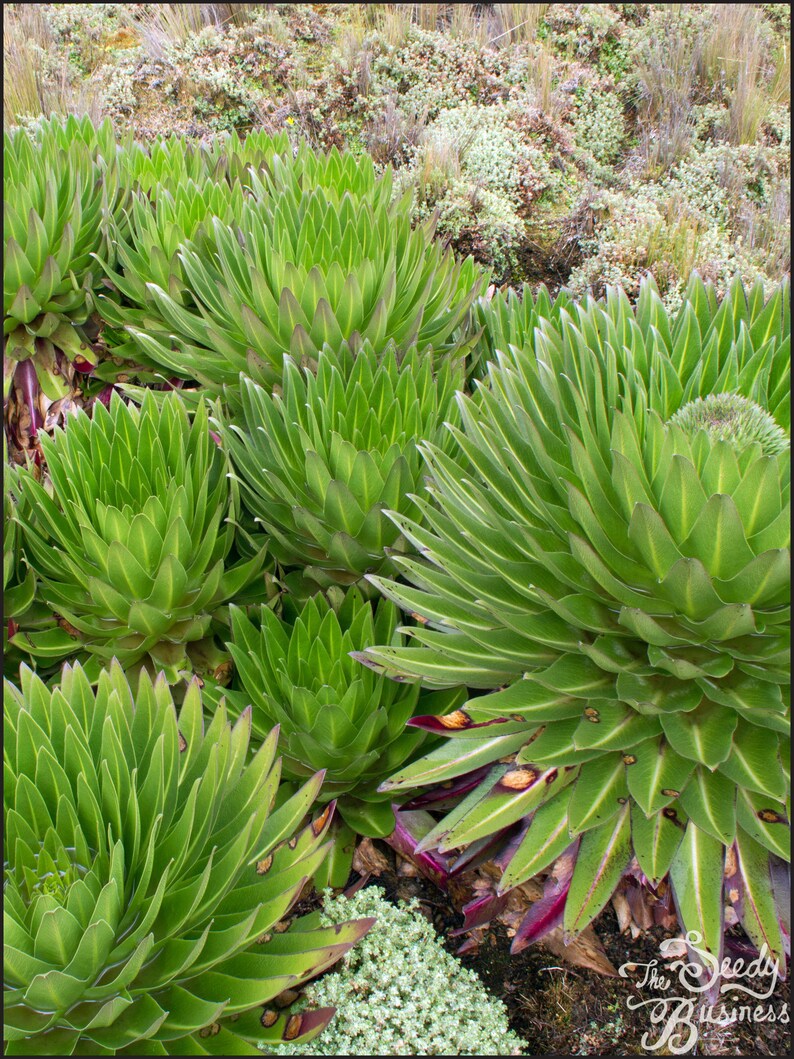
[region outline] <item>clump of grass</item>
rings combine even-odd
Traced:
[[[741,236],[744,249],[758,259],[766,273],[772,277],[790,273],[791,265],[790,212],[790,183],[786,182],[779,185],[763,208],[759,208],[751,203],[744,203],[737,218],[736,229]]]
[[[490,41],[502,44],[528,43],[534,41],[537,35],[537,31],[550,5],[546,4],[498,3],[493,5],[495,20],[494,24],[496,31]]]
[[[148,4],[149,9],[139,19],[144,45],[152,58],[159,59],[164,58],[168,48],[182,44],[191,36],[210,26],[220,28],[230,24],[244,26],[257,8],[272,6],[248,3],[198,4]]]
[[[543,113],[554,119],[560,116],[561,108],[560,100],[554,90],[555,57],[549,44],[543,42],[538,48],[527,71],[528,80],[531,87],[535,103]]]
[[[483,47],[489,42],[491,35],[488,24],[488,20],[484,13],[475,9],[473,5],[465,4],[453,4],[448,30],[451,36],[470,41],[479,47]]]
[[[426,123],[426,113],[421,115],[406,115],[398,107],[393,96],[389,96],[383,109],[370,115],[363,130],[363,137],[366,148],[378,164],[384,165],[408,161],[414,154],[421,140]]]
[[[682,23],[671,15],[659,22],[638,55],[637,70],[640,92],[639,110],[641,119],[640,140],[648,175],[657,175],[668,169],[687,154],[692,144],[694,128],[692,106],[697,74],[697,57],[693,52],[691,40]]]
[[[735,87],[739,79],[741,67],[749,63],[759,66],[757,53],[763,44],[762,23],[755,6],[750,4],[723,4],[708,5],[710,15],[697,42],[696,59],[699,75],[706,85],[724,85]]]
[[[733,144],[745,144],[754,142],[774,100],[769,82],[775,80],[775,64],[769,65],[770,43],[770,30],[754,4],[719,4],[709,5],[711,16],[698,44],[697,57],[699,71],[706,86],[720,86],[728,97],[729,109],[726,133]]]
[[[443,129],[432,129],[424,133],[421,138],[420,155],[416,175],[420,197],[424,200],[434,197],[439,190],[461,176],[461,162],[467,146],[472,141],[454,135]]]
[[[394,47],[400,47],[406,42],[413,23],[413,5],[399,4],[390,5],[386,4],[378,6],[376,26],[379,34],[386,43]]]
[[[446,10],[450,5],[434,3],[418,3],[409,5],[399,5],[412,8],[412,15],[413,19],[422,29],[434,31],[438,29],[440,20],[446,15]]]
[[[791,74],[790,63],[790,49],[788,41],[783,41],[777,48],[775,59],[775,69],[768,90],[773,104],[783,105],[790,105]]]
[[[59,52],[52,32],[41,10],[41,4],[10,4],[5,6],[3,14],[3,104],[5,125],[14,125],[27,118],[48,117],[54,114],[88,114],[95,120],[100,119],[97,98],[87,92],[85,86],[76,87],[67,56]]]
[[[646,267],[658,278],[657,282],[666,289],[672,286],[682,277],[689,277],[698,260],[703,226],[699,219],[682,209],[682,205],[673,195],[664,206],[665,217],[648,230],[646,248]]]

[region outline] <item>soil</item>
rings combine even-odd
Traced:
[[[778,981],[771,997],[763,1002],[764,1011],[774,1010],[775,1021],[740,1021],[729,1028],[701,1026],[693,1048],[675,1053],[675,1037],[658,1047],[665,1020],[656,1027],[652,1024],[648,1007],[631,1010],[627,1003],[646,973],[643,966],[655,960],[664,965],[658,944],[673,934],[656,926],[634,939],[620,933],[615,912],[609,905],[595,922],[595,930],[614,968],[631,962],[638,966],[627,973],[627,978],[611,977],[580,967],[571,967],[540,943],[513,957],[510,953],[511,940],[504,925],[494,924],[485,931],[477,951],[460,957],[466,967],[474,969],[490,992],[505,1002],[512,1029],[528,1042],[528,1055],[780,1055],[789,1054],[791,1045],[788,1019],[789,983]],[[462,925],[463,915],[453,907],[450,897],[399,859],[383,842],[374,843],[389,865],[376,876],[351,872],[347,891],[378,884],[390,900],[417,898],[422,912],[432,922],[450,952],[456,954],[465,939],[452,933]],[[320,902],[315,893],[294,910],[299,914],[309,911]],[[755,991],[766,993],[769,978],[756,980]],[[682,987],[671,984],[667,995],[687,995]],[[645,988],[643,998],[663,996],[659,989]],[[741,932],[732,931],[739,943]]]

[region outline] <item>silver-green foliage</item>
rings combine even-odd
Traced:
[[[389,1055],[523,1055],[524,1043],[509,1029],[504,1003],[490,995],[479,978],[445,950],[435,930],[419,912],[416,900],[396,906],[387,901],[379,888],[369,887],[350,898],[326,896],[321,922],[329,925],[343,922],[352,915],[375,916],[378,920],[365,939],[343,959],[338,971],[308,985],[306,992],[309,1008],[331,1005],[338,1009],[333,1021],[312,1046],[314,1055],[342,1056]],[[269,1050],[272,1054],[289,1055],[303,1054],[295,1045],[285,1044]]]

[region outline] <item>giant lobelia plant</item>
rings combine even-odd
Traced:
[[[84,380],[94,370],[97,355],[92,344],[99,330],[89,319],[91,311],[90,295],[100,281],[100,272],[91,255],[96,252],[112,260],[108,229],[114,214],[121,224],[124,197],[115,156],[115,141],[109,120],[97,130],[86,120],[81,123],[72,118],[63,127],[57,118],[42,125],[34,137],[21,128],[5,136],[4,171],[4,417],[12,451],[35,449],[39,430],[49,427],[83,398]]]
[[[464,356],[472,344],[468,316],[473,299],[484,290],[486,277],[471,258],[459,262],[434,239],[431,225],[413,229],[406,203],[389,206],[379,184],[355,193],[345,186],[351,175],[345,167],[339,173],[340,186],[313,186],[305,173],[268,184],[251,176],[258,195],[246,202],[233,225],[208,216],[200,240],[186,239],[178,248],[179,267],[165,281],[146,268],[138,278],[146,283],[147,313],[158,312],[160,323],[144,328],[121,306],[113,321],[123,323],[145,356],[172,374],[195,380],[219,395],[225,385],[234,386],[241,372],[268,388],[279,383],[285,353],[312,366],[325,343],[336,349],[347,342],[357,349],[366,339],[380,352],[391,342],[403,353],[413,346],[434,350],[438,359]],[[331,165],[317,169],[323,179],[335,171]],[[183,296],[183,276],[191,301]]]
[[[285,933],[275,931],[326,856],[329,809],[295,833],[320,788],[321,773],[275,810],[280,774],[275,730],[249,758],[250,712],[230,726],[222,706],[205,728],[198,681],[191,682],[178,715],[166,680],[143,674],[135,692],[116,662],[93,689],[80,666],[65,666],[57,688],[50,690],[25,666],[18,686],[5,683],[4,938],[4,1034],[6,1055],[145,1055],[260,1054],[254,1044],[310,1039],[328,1022],[332,1008],[294,1016],[268,1007],[278,994],[327,968],[370,928],[371,919],[316,930],[298,918]]]
[[[445,362],[435,372],[433,353],[419,355],[414,348],[402,356],[392,347],[381,355],[367,342],[356,355],[344,346],[337,354],[328,346],[317,354],[316,375],[285,357],[280,394],[273,394],[242,376],[229,403],[242,409],[240,416],[219,423],[239,483],[243,507],[271,536],[269,549],[283,567],[301,567],[303,577],[323,585],[354,583],[366,573],[391,569],[390,553],[406,549],[407,542],[384,512],[387,507],[415,516],[419,511],[408,495],[419,486],[424,469],[416,447],[417,438],[429,438],[448,450],[454,441],[442,427],[445,420],[457,420],[453,394],[462,381],[461,370]]]
[[[149,144],[135,143],[125,145],[121,158],[122,173],[125,184],[156,198],[163,189],[176,189],[181,183],[191,180],[200,186],[209,177],[214,183],[243,184],[250,166],[257,171],[270,169],[276,156],[292,156],[287,133],[282,133],[272,136],[263,131],[249,133],[241,140],[236,131],[215,136],[209,143],[198,143],[178,134],[159,137]]]
[[[394,557],[410,585],[371,577],[383,592],[425,623],[407,630],[412,644],[369,648],[358,657],[386,673],[440,687],[463,683],[482,692],[449,716],[408,722],[448,737],[440,748],[400,771],[381,788],[395,792],[443,782],[447,788],[417,798],[413,806],[456,805],[429,829],[418,849],[498,853],[503,870],[500,893],[551,867],[545,899],[531,909],[514,942],[517,949],[561,922],[570,937],[593,920],[627,872],[657,896],[669,884],[684,928],[699,931],[715,957],[722,949],[724,901],[732,903],[751,940],[780,956],[788,944],[775,903],[784,897],[782,861],[789,858],[789,437],[764,408],[738,393],[698,397],[676,408],[670,396],[692,397],[690,357],[679,351],[680,376],[658,352],[658,344],[620,341],[633,325],[593,302],[560,315],[559,332],[541,322],[528,345],[499,353],[475,399],[460,398],[463,429],[452,429],[472,468],[462,477],[458,463],[431,442],[421,445],[432,479],[429,499],[417,499],[425,523],[394,513],[395,524],[424,558]],[[732,293],[714,317],[732,318]]]
[[[110,357],[98,370],[102,378],[112,381],[133,371],[142,382],[152,382],[164,370],[160,362],[149,359],[125,328],[132,327],[144,329],[151,340],[171,345],[170,329],[161,316],[149,291],[149,284],[158,284],[168,289],[171,297],[181,307],[193,306],[194,301],[178,255],[187,239],[204,248],[213,217],[231,225],[241,213],[246,192],[240,183],[214,179],[205,173],[199,173],[196,180],[186,176],[174,183],[155,184],[148,192],[134,191],[122,225],[114,230],[114,254],[109,257],[97,257],[106,274],[102,295],[95,299],[97,310],[113,330],[107,332]],[[176,377],[191,377],[189,358],[183,358]],[[182,158],[172,151],[164,154],[165,162],[155,155],[161,165]]]
[[[32,470],[19,470],[18,487],[28,507],[23,529],[23,552],[39,577],[39,597],[60,619],[59,627],[45,633],[18,633],[11,642],[32,656],[55,660],[80,653],[90,657],[92,676],[114,656],[126,667],[143,664],[165,670],[173,682],[212,656],[213,615],[224,602],[236,597],[258,577],[263,565],[263,552],[235,562],[233,548],[238,501],[236,483],[228,477],[228,460],[210,435],[205,405],[200,404],[191,421],[177,394],[167,394],[159,404],[148,391],[139,410],[114,395],[108,408],[97,402],[92,419],[82,411],[51,438],[41,438],[50,482],[38,481]]]
[[[201,368],[208,355],[217,361],[212,378],[231,357],[226,377],[230,381],[241,370],[250,371],[247,361],[257,344],[254,336],[245,340],[250,348],[231,350],[223,329],[231,321],[248,333],[262,297],[261,281],[252,275],[250,279],[260,296],[253,302],[250,294],[236,299],[241,279],[248,269],[228,239],[246,244],[242,232],[262,226],[262,218],[243,209],[244,202],[258,202],[261,210],[282,200],[293,202],[289,223],[303,196],[317,190],[328,207],[338,209],[345,196],[358,205],[368,204],[378,216],[389,212],[392,189],[390,170],[378,178],[371,160],[338,153],[318,154],[303,144],[294,156],[286,138],[256,133],[241,142],[237,136],[222,138],[206,147],[189,147],[176,137],[155,142],[148,151],[138,145],[122,154],[125,179],[136,186],[131,209],[113,231],[114,255],[95,255],[106,274],[104,291],[96,307],[115,330],[108,333],[115,367],[106,366],[102,377],[111,380],[132,370],[145,382],[141,368],[213,385]],[[194,289],[195,271],[186,273],[182,254],[189,245],[205,271],[211,261],[221,270],[210,303]],[[190,324],[182,309],[202,321],[201,332],[210,350],[183,352],[178,338],[195,338],[196,323]],[[266,269],[268,283],[276,274],[269,263]],[[331,289],[341,288],[334,273]],[[164,311],[160,301],[161,293],[167,293]]]
[[[692,273],[680,310],[672,316],[666,311],[652,277],[643,280],[635,310],[621,289],[609,286],[603,299],[586,298],[579,304],[563,291],[553,301],[544,287],[534,297],[526,285],[520,297],[514,290],[477,300],[474,315],[483,332],[475,367],[481,373],[488,359],[493,360],[497,351],[509,355],[510,348],[531,345],[536,327],[544,336],[543,340],[559,346],[565,339],[564,313],[575,320],[587,342],[599,347],[609,342],[617,351],[624,345],[631,351],[633,368],[641,374],[654,407],[666,418],[687,402],[721,392],[736,392],[763,406],[784,429],[790,429],[790,283],[786,280],[770,290],[758,279],[748,291],[737,276],[724,299],[718,300],[713,284]]]
[[[224,691],[230,711],[250,707],[254,737],[261,739],[277,724],[285,779],[302,782],[319,768],[326,770],[321,798],[337,804],[337,818],[332,825],[333,851],[318,874],[317,884],[345,885],[357,836],[384,837],[394,831],[395,819],[389,794],[378,794],[377,785],[415,755],[427,734],[405,726],[414,713],[444,712],[463,701],[458,691],[427,693],[414,684],[398,684],[359,665],[350,655],[376,642],[402,643],[404,638],[395,632],[399,613],[392,603],[382,599],[374,608],[355,587],[343,594],[337,587],[326,596],[319,594],[301,603],[286,595],[281,617],[263,605],[255,624],[240,607],[231,607],[232,640],[227,645],[235,665],[234,691]]]

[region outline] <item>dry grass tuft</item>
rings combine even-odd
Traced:
[[[779,86],[780,79],[774,60],[770,63],[770,31],[757,7],[751,4],[709,4],[711,17],[697,47],[698,72],[706,85],[720,87],[729,99],[727,135],[733,144],[746,144],[754,142],[774,100],[770,89],[776,81]]]
[[[491,43],[495,42],[503,45],[521,43],[528,43],[535,40],[538,28],[544,17],[550,5],[541,4],[498,3],[493,5],[495,20],[494,25],[495,31],[491,38]]]
[[[95,120],[99,120],[99,106],[95,94],[89,93],[85,83],[76,88],[66,55],[58,55],[52,32],[41,11],[41,4],[7,4],[3,13],[3,100],[5,125],[16,125],[24,118],[74,113],[79,115],[88,114]]]
[[[381,113],[372,116],[364,128],[364,140],[367,150],[378,164],[385,165],[408,161],[419,144],[426,124],[426,115],[408,117],[396,106],[394,98],[390,97]]]
[[[210,26],[219,28],[229,25],[244,26],[255,9],[272,6],[249,3],[196,4],[153,4],[139,19],[143,41],[150,56],[155,59],[163,59],[168,46],[183,44],[189,37]]]
[[[648,175],[656,176],[668,169],[686,155],[691,147],[694,129],[691,110],[697,79],[697,57],[694,53],[689,35],[673,13],[668,13],[655,32],[650,36],[639,56],[637,70],[640,88],[641,143]]]

